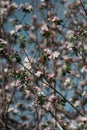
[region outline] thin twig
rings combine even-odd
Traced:
[[[87,11],[84,6],[82,0],[80,0],[81,5],[86,15],[87,15]]]

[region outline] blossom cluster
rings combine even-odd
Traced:
[[[44,0],[33,2],[33,0],[29,2],[21,3],[18,5],[14,2],[9,0],[5,1],[1,0],[0,5],[0,19],[1,23],[0,38],[0,124],[0,128],[15,128],[16,125],[18,129],[22,129],[26,130],[30,129],[51,130],[57,129],[61,130],[66,129],[78,130],[83,130],[87,129],[87,122],[86,114],[87,112],[86,107],[87,91],[86,93],[87,85],[87,36],[87,26],[86,19],[87,13],[85,3],[87,2],[79,1],[67,1],[69,0],[54,1]],[[10,28],[10,31],[6,29],[7,24]]]

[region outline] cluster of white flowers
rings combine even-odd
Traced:
[[[32,65],[31,64],[36,62],[35,59],[34,59],[30,57],[25,57],[24,61],[24,65],[27,69],[31,69],[32,67]]]
[[[0,16],[4,16],[2,15],[7,14],[7,6],[9,5],[9,1],[1,1],[0,4]]]
[[[0,5],[0,16],[3,16],[7,14],[10,9],[12,9],[12,10],[17,8],[18,7],[16,3],[14,2],[9,3],[11,2],[7,0],[8,1],[3,1],[1,0],[0,3],[1,7]]]
[[[59,21],[59,17],[58,16],[54,16],[51,21],[54,22]]]
[[[45,48],[44,51],[47,55],[48,56],[50,56],[52,52],[49,48]]]
[[[37,75],[38,79],[42,74],[42,72],[41,71],[37,71],[35,74],[36,77]]]
[[[56,51],[52,53],[52,58],[55,59],[59,57],[60,54],[61,53]]]
[[[64,43],[67,45],[67,49],[71,51],[72,49],[73,51],[72,47],[73,49],[73,44],[72,43],[67,41],[67,42]]]
[[[20,24],[15,26],[15,30],[10,30],[10,35],[14,35],[15,34],[23,29],[23,25]]]
[[[56,51],[52,52],[49,48],[45,48],[44,51],[47,55],[49,59],[53,58],[54,59],[58,58],[60,54],[61,53]]]
[[[31,12],[33,8],[32,5],[31,5],[28,3],[23,3],[25,4],[20,4],[19,9],[21,9],[26,12]]]

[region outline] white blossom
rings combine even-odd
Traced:
[[[32,65],[31,64],[36,62],[35,59],[34,59],[30,57],[25,57],[24,61],[24,65],[27,69],[31,69],[32,67]]]
[[[65,86],[69,84],[71,82],[71,78],[69,77],[68,76],[65,80],[64,84]]]
[[[4,6],[8,6],[9,5],[9,1],[1,1],[1,4],[4,8]]]
[[[8,8],[17,9],[18,5],[14,2],[13,2],[8,6],[10,7]]]
[[[54,22],[58,21],[59,19],[59,17],[55,16],[54,16],[51,21]]]
[[[28,3],[23,3],[25,4],[20,4],[19,9],[25,10],[29,12],[32,11],[33,8],[31,7],[33,6]]]
[[[47,24],[43,24],[45,25],[42,25],[40,33],[43,35],[45,32],[48,32],[48,29]]]
[[[67,44],[67,49],[71,51],[73,46],[74,45],[70,42],[65,42],[66,46]]]
[[[4,71],[6,74],[8,72],[8,68],[5,68]]]
[[[32,68],[28,58],[26,57],[24,60],[24,65],[27,69],[31,69]]]
[[[23,27],[23,25],[19,24],[21,25],[17,25],[15,26],[16,30],[17,31],[21,31]]]
[[[10,33],[12,35],[16,34],[15,33],[15,30],[11,30]]]
[[[44,51],[45,52],[49,54],[51,54],[51,50],[49,48],[45,48]]]
[[[40,77],[42,74],[42,72],[40,71],[38,71],[34,74],[38,77]]]
[[[56,51],[55,52],[54,51],[52,55],[53,59],[54,59],[59,57],[60,53]]]
[[[52,51],[48,48],[45,48],[44,51],[48,57],[50,60],[51,58]]]
[[[80,100],[77,100],[74,105],[76,107],[80,105],[81,104]]]

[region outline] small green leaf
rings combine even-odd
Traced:
[[[67,103],[66,99],[62,99],[60,103],[62,106],[65,106],[66,101]]]
[[[45,96],[42,94],[41,93],[38,97],[38,101],[40,105],[43,105],[45,102]]]

